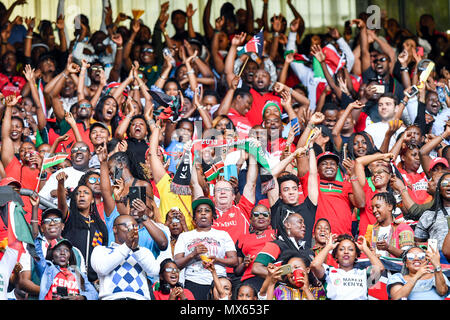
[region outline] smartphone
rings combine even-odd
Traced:
[[[292,266],[290,264],[286,264],[284,265],[283,265],[279,268],[282,270],[281,275],[282,276],[292,273]]]
[[[114,181],[115,181],[121,178],[122,176],[122,172],[123,170],[119,168],[116,167],[114,171],[114,175],[113,177]]]
[[[375,92],[377,93],[384,94],[385,92],[385,86],[383,85],[373,85],[374,89],[375,87]]]
[[[415,96],[419,93],[419,88],[418,90],[417,86],[413,85],[410,90],[405,93],[408,98],[411,98]]]
[[[64,297],[68,296],[68,291],[67,287],[61,287],[59,286],[56,288],[57,292],[56,292],[58,296]]]
[[[438,251],[437,243],[437,239],[430,239],[432,238],[428,239],[428,248],[433,248],[434,251]]]
[[[444,90],[444,88],[437,86],[436,89],[438,95],[438,99],[441,104],[446,104],[446,94]]]
[[[295,118],[291,120],[290,124],[291,128],[295,126],[297,123],[298,125],[298,118]],[[298,126],[297,130],[295,132],[295,136],[299,136],[300,134],[300,127]]]
[[[129,193],[128,195],[130,206],[135,199],[139,199],[145,203],[146,203],[146,187],[144,186],[133,186],[129,188]]]

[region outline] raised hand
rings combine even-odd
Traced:
[[[21,96],[10,95],[5,98],[6,106],[8,107],[12,107],[18,104],[22,96]]]
[[[197,9],[198,8],[194,9],[192,3],[189,3],[189,4],[186,9],[186,14],[188,19],[193,17],[192,16],[196,13]]]
[[[297,33],[300,25],[300,19],[298,18],[296,19],[295,19],[291,22],[290,26],[291,32],[295,33],[296,31]]]
[[[235,35],[231,41],[231,45],[237,47],[243,45],[243,44],[245,41],[247,34],[243,32],[238,35]]]
[[[225,24],[225,17],[221,16],[223,17],[220,17],[215,20],[215,24],[216,30],[221,31],[222,31],[223,28]]]
[[[65,27],[65,17],[62,13],[61,15],[59,15],[55,24],[56,28],[59,30],[63,30]]]
[[[36,78],[35,74],[35,70],[36,69],[32,68],[28,63],[25,67],[23,72],[25,77],[28,82],[30,82],[34,83]]]
[[[324,52],[323,52],[321,47],[319,46],[321,45],[313,45],[311,52],[317,60],[321,63],[325,62],[326,58],[326,56]]]

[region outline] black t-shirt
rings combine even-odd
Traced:
[[[312,244],[312,237],[316,214],[317,206],[312,203],[308,196],[304,202],[299,205],[294,206],[286,204],[280,199],[271,207],[271,224],[273,229],[278,231],[277,226],[283,224],[283,220],[291,213],[297,213],[301,214],[304,219],[306,230],[304,239],[306,248],[311,248]]]

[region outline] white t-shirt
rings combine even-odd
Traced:
[[[226,231],[218,230],[211,228],[211,230],[204,232],[199,232],[196,230],[181,233],[178,238],[174,250],[174,256],[183,252],[185,256],[191,253],[196,246],[202,244],[208,248],[208,256],[213,256],[218,258],[222,258],[226,257],[226,252],[232,251],[236,251],[234,243],[230,236]],[[211,272],[204,268],[201,260],[193,259],[185,268],[185,279],[201,285],[210,285],[213,280]],[[215,263],[215,268],[218,276],[226,276],[226,270],[224,266]]]
[[[365,130],[365,132],[366,132],[372,136],[375,146],[379,149],[380,149],[386,134],[389,128],[389,124],[384,122],[376,122],[378,123],[373,123],[367,126]],[[406,128],[402,126],[393,134],[390,140],[389,146],[389,150],[391,150],[397,140],[397,138],[402,132],[406,130]]]
[[[367,282],[369,275],[368,269],[360,269],[354,268],[347,272],[342,269],[338,269],[329,265],[323,264],[325,271],[325,280],[327,284],[327,297],[332,300],[368,300],[368,293]]]

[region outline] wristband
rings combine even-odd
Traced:
[[[37,220],[30,220],[31,223],[39,223],[39,221]]]
[[[409,72],[409,68],[407,67],[401,67],[400,70],[402,72]]]
[[[116,50],[123,50],[123,46],[120,46],[119,48],[118,46]]]
[[[273,37],[279,37],[280,33],[279,35],[279,32],[274,32],[273,35]]]
[[[160,78],[163,80],[167,80],[167,78],[162,75],[160,75]]]
[[[189,71],[188,70],[186,74],[190,75],[191,74],[195,74],[195,72],[193,69]]]

